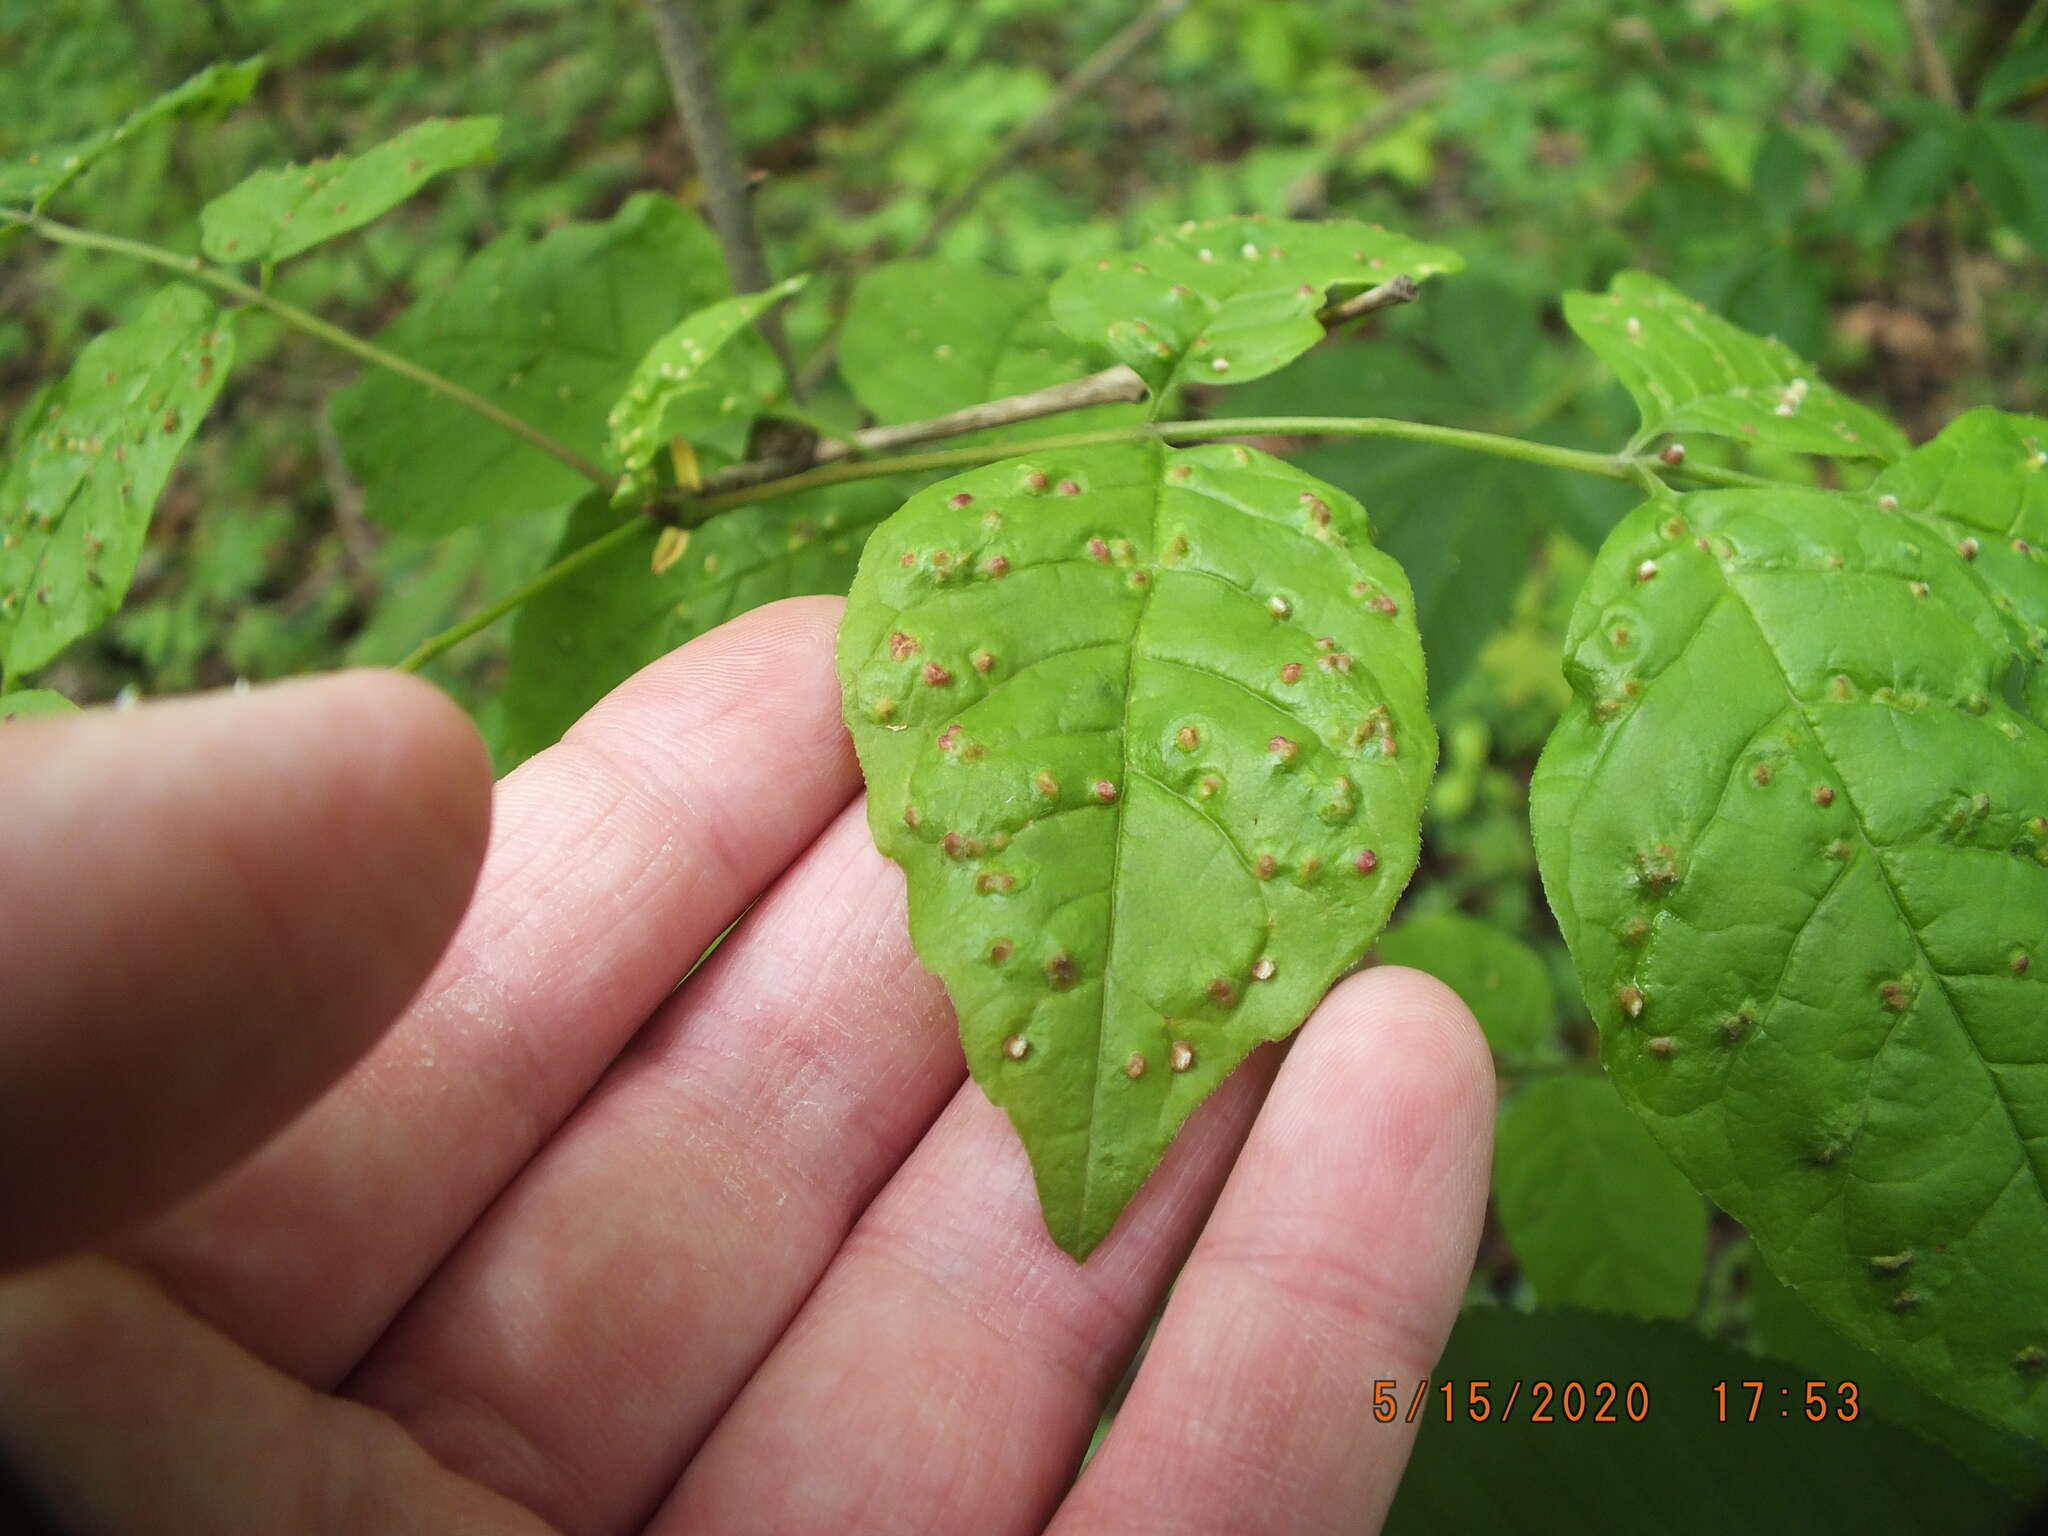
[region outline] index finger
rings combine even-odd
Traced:
[[[581,1100],[607,1065],[723,928],[811,842],[854,793],[858,779],[840,715],[832,657],[840,600],[794,599],[753,611],[642,670],[594,709],[565,739],[501,783],[479,891],[439,967],[411,1008],[358,1069],[249,1164],[127,1245],[127,1252],[191,1309],[264,1358],[318,1385],[331,1385],[351,1367],[473,1222]]]

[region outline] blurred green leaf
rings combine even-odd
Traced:
[[[1531,1081],[1508,1098],[1500,1110],[1495,1149],[1495,1202],[1504,1233],[1535,1294],[1545,1305],[1581,1307],[1646,1316],[1686,1317],[1694,1310],[1704,1273],[1707,1218],[1705,1203],[1602,1076],[1576,1073]]]
[[[605,224],[568,224],[536,242],[508,234],[476,256],[451,287],[418,302],[379,336],[380,344],[470,388],[589,457],[604,451],[607,414],[647,348],[680,318],[722,296],[728,284],[715,242],[701,223],[668,198],[642,193]],[[333,420],[374,517],[392,527],[419,534],[442,532],[484,519],[565,504],[589,487],[575,472],[465,408],[397,375],[374,371],[333,399]]]
[[[238,62],[212,65],[127,116],[118,126],[0,162],[0,203],[24,204],[39,212],[62,190],[144,129],[174,118],[224,110],[246,100],[265,68],[261,57]]]
[[[1999,218],[2028,240],[2038,252],[2048,256],[2048,125],[2017,118],[1999,118],[1973,122],[1967,157],[1971,176]]]
[[[500,118],[483,116],[425,121],[363,153],[259,171],[205,205],[200,214],[203,253],[219,262],[277,262],[370,222],[408,198],[435,175],[489,158],[498,140]]]
[[[1758,144],[1750,176],[1750,191],[1765,222],[1782,230],[1790,226],[1804,204],[1807,180],[1815,165],[1812,153],[1780,125],[1774,123],[1767,128]]]
[[[1827,1536],[2003,1536],[2017,1528],[2020,1507],[1953,1458],[1899,1428],[1861,1416],[1849,1423],[1805,1418],[1807,1377],[1793,1365],[1775,1366],[1676,1324],[1565,1312],[1526,1314],[1474,1307],[1462,1314],[1423,1398],[1422,1427],[1384,1529],[1390,1536],[1500,1530],[1523,1536]],[[1475,1422],[1468,1406],[1469,1384],[1482,1383],[1493,1408],[1486,1422]],[[1754,1422],[1747,1419],[1751,1395],[1742,1382],[1763,1378],[1766,1394]],[[1648,1396],[1639,1422],[1628,1411],[1629,1388],[1639,1382]],[[1584,1407],[1575,1423],[1566,1383],[1584,1383]],[[1394,1384],[1398,1410],[1404,1413],[1415,1384],[1410,1377]],[[1598,1383],[1614,1384],[1608,1422],[1591,1422],[1606,1399]],[[1444,1423],[1444,1382],[1453,1388],[1456,1416]],[[1821,1387],[1824,1406],[1839,1402],[1831,1381]],[[1547,1399],[1550,1423],[1533,1420]],[[1726,1386],[1724,1420],[1716,1386]],[[1503,1412],[1512,1389],[1516,1408]]]
[[[1547,965],[1527,943],[1495,926],[1456,913],[1409,918],[1386,932],[1375,946],[1379,961],[1421,969],[1452,987],[1474,1013],[1498,1061],[1508,1070],[1557,1058],[1556,999]]]
[[[2014,45],[1985,75],[1977,89],[1974,109],[1982,115],[1997,112],[2048,85],[2048,26],[2036,25],[2031,35]]]
[[[1958,119],[1909,128],[1880,151],[1872,164],[1865,194],[1856,215],[1866,241],[1886,241],[1911,219],[1934,207],[1954,184],[1964,157],[1967,125]]]
[[[71,641],[100,625],[119,607],[132,579],[151,515],[174,464],[218,394],[234,357],[234,333],[211,302],[194,289],[174,284],[149,298],[138,318],[88,344],[62,383],[44,397],[0,476],[0,655],[10,676],[41,666]]]
[[[0,696],[0,724],[17,719],[73,713],[77,711],[77,705],[60,693],[48,690],[20,690]]]

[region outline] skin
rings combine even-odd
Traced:
[[[0,932],[0,1463],[58,1528],[100,1532],[1139,1531],[1266,1533],[1373,1529],[1391,1499],[1414,1430],[1370,1417],[1371,1381],[1425,1375],[1441,1349],[1470,1267],[1485,1197],[1494,1082],[1483,1038],[1455,995],[1420,973],[1382,967],[1340,984],[1287,1052],[1266,1050],[1218,1092],[1086,1267],[1049,1242],[1015,1135],[964,1075],[950,1008],[907,945],[901,875],[868,842],[830,664],[838,601],[806,598],[755,611],[644,670],[496,790],[469,725],[431,689],[395,675],[358,674],[72,720],[16,722],[0,738]],[[1171,1282],[1173,1291],[1114,1429],[1076,1482],[1081,1454]],[[744,910],[747,919],[694,974],[695,958]]]

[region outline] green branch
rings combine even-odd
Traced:
[[[1493,433],[1387,418],[1256,417],[1161,423],[834,463],[727,492],[656,506],[649,517],[635,517],[550,565],[521,587],[421,645],[399,665],[413,672],[599,557],[667,526],[695,527],[723,511],[821,487],[869,479],[963,468],[1033,453],[1044,453],[1152,438],[1169,444],[1249,436],[1334,436],[1404,440],[1465,449],[1544,466],[1640,484],[1649,467],[1636,457],[1560,447]],[[1728,486],[1770,486],[1779,482],[1711,466],[1686,465],[1671,471],[1704,483]]]
[[[54,243],[125,256],[165,270],[272,315],[287,326],[374,365],[400,375],[475,412],[608,491],[615,486],[615,477],[574,449],[454,381],[361,338],[195,257],[136,240],[78,228],[23,210],[0,207],[0,221],[28,230]]]

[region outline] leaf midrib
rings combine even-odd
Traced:
[[[1158,584],[1157,573],[1148,571],[1157,558],[1163,483],[1162,448],[1155,442],[1149,448],[1153,471],[1149,485],[1151,527],[1146,547],[1148,576],[1132,627],[1123,686],[1123,705],[1119,733],[1119,794],[1114,807],[1113,854],[1108,887],[1101,996],[1095,1014],[1095,1040],[1093,1050],[1096,1066],[1091,1092],[1082,1173],[1081,1208],[1084,1235],[1093,1227],[1093,1185],[1098,1162],[1098,1126],[1103,1117],[1102,1091],[1113,1068],[1103,1057],[1107,1019],[1113,994],[1112,973],[1116,955],[1117,903],[1125,850],[1124,821],[1134,790],[1131,735],[1136,670],[1145,623]]]

